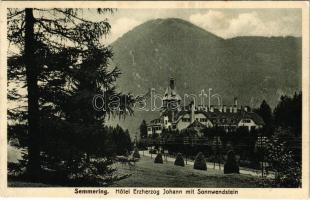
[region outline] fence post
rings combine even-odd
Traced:
[[[221,159],[220,148],[219,144],[220,146],[219,141],[220,143],[220,139],[221,138],[217,137],[216,142],[217,155],[219,166],[219,170],[221,170]]]
[[[185,158],[186,156],[186,166],[187,164],[187,152],[184,154],[186,154]]]
[[[263,138],[261,135],[261,147],[262,159],[261,166],[262,170],[261,168],[262,172],[262,179],[264,176],[264,167],[263,163],[264,159],[263,144]]]
[[[183,141],[185,152],[186,164],[187,166],[187,149],[188,151],[187,147],[189,143],[189,137],[185,137],[184,136]]]

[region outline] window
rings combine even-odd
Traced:
[[[182,122],[190,122],[190,118],[182,118]]]
[[[207,122],[207,118],[200,118],[200,122]]]
[[[161,128],[159,127],[155,127],[156,132],[157,130],[161,130]]]
[[[249,119],[243,119],[242,122],[245,123],[251,123],[251,120]]]

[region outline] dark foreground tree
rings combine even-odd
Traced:
[[[109,65],[112,54],[110,49],[100,44],[101,38],[109,32],[110,26],[106,19],[99,21],[91,21],[83,17],[81,9],[43,9],[30,8],[26,9],[8,9],[8,36],[11,46],[18,50],[14,53],[9,53],[8,64],[8,75],[9,83],[18,84],[17,79],[23,80],[20,87],[26,86],[28,92],[22,97],[28,100],[24,110],[16,109],[8,112],[18,125],[21,115],[25,116],[27,130],[25,143],[28,149],[28,158],[27,171],[30,179],[35,180],[40,179],[42,153],[47,154],[50,159],[54,159],[56,149],[54,145],[62,145],[62,142],[70,147],[67,152],[79,152],[65,162],[71,163],[82,158],[83,154],[89,155],[99,153],[99,146],[89,144],[99,144],[94,136],[104,135],[103,123],[106,116],[113,114],[118,115],[124,115],[130,112],[130,103],[124,104],[124,99],[128,97],[117,92],[114,83],[119,74],[118,69]],[[98,110],[93,109],[92,101],[95,94],[105,94],[104,109]],[[9,99],[21,99],[17,95],[19,91],[8,89]],[[62,136],[58,143],[46,139],[52,134]],[[107,106],[112,101],[111,97],[120,98],[120,104],[116,106]],[[88,10],[94,14],[104,14],[108,9]],[[52,122],[54,126],[49,130],[45,127]],[[43,140],[50,143],[43,145]]]

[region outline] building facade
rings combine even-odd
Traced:
[[[162,107],[159,118],[153,120],[148,123],[148,137],[155,133],[160,135],[164,129],[173,130],[178,130],[180,131],[189,128],[195,129],[199,135],[201,129],[207,128],[219,127],[228,132],[236,131],[235,130],[240,127],[245,127],[249,130],[263,128],[264,122],[260,116],[252,111],[248,106],[238,106],[236,97],[234,100],[234,104],[230,106],[223,105],[213,106],[215,105],[201,106],[196,106],[193,100],[188,106],[181,107],[181,99],[180,95],[176,93],[175,83],[174,79],[170,79],[170,83],[166,90],[163,98]]]

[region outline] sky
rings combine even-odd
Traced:
[[[240,36],[295,36],[300,37],[302,32],[301,27],[301,9],[119,9],[112,14],[106,15],[112,27],[110,35],[104,41],[108,43],[111,43],[128,31],[141,24],[149,20],[160,18],[180,18],[188,21],[214,34],[223,38],[230,38]]]

